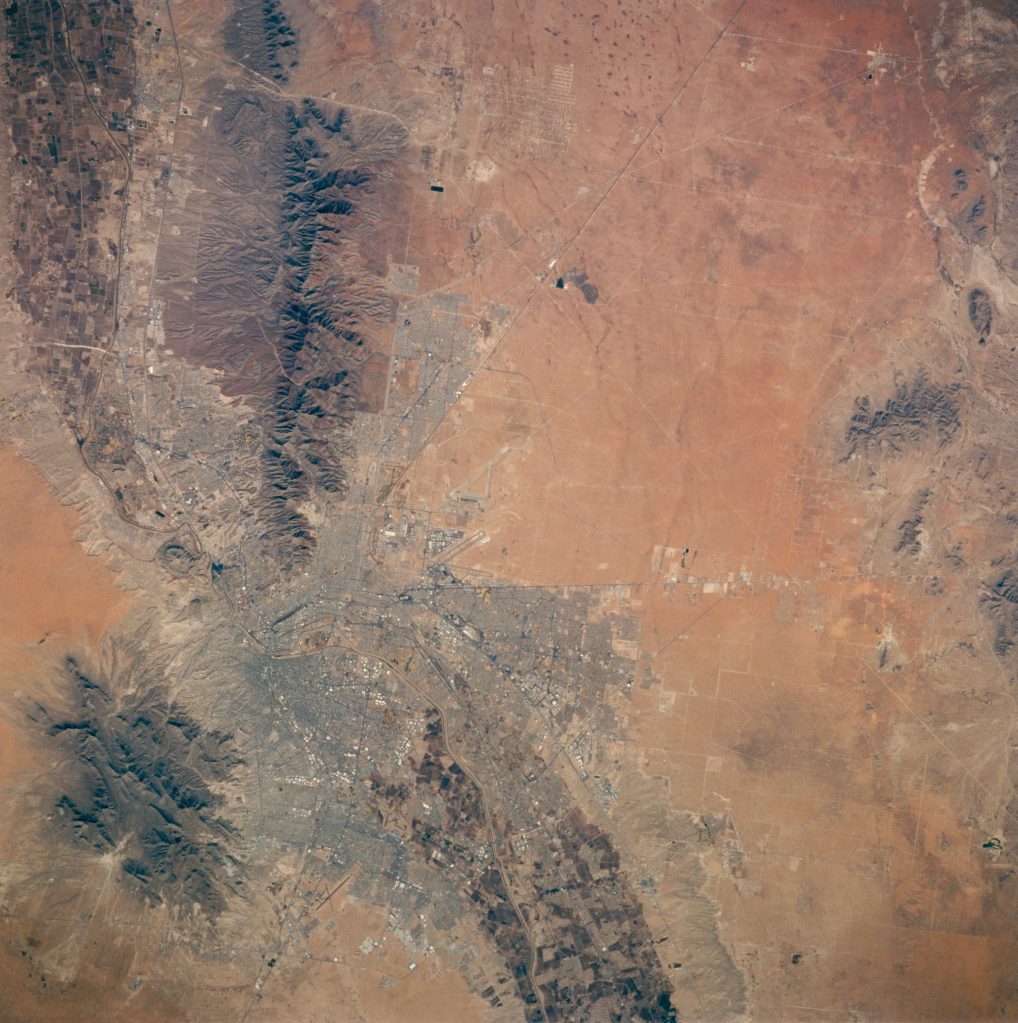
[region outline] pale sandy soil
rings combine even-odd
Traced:
[[[901,518],[893,499],[929,484],[937,465],[923,449],[897,462],[842,461],[853,397],[887,394],[895,370],[924,365],[936,379],[953,379],[961,362],[946,314],[936,235],[923,202],[949,203],[955,164],[976,165],[964,102],[930,89],[916,28],[929,40],[940,5],[716,0],[622,11],[617,5],[499,6],[313,2],[300,9],[308,47],[291,89],[398,116],[412,127],[406,201],[379,227],[390,261],[419,266],[421,294],[438,288],[464,295],[464,316],[479,322],[496,303],[512,314],[502,334],[477,341],[480,368],[403,476],[392,503],[430,516],[430,525],[484,534],[450,566],[469,579],[512,585],[614,585],[639,621],[637,684],[614,705],[626,734],[604,757],[622,795],[608,818],[628,870],[649,866],[660,896],[652,917],[684,968],[673,974],[680,1017],[698,1019],[713,967],[704,948],[682,946],[684,860],[668,858],[667,828],[705,816],[725,823],[699,851],[724,942],[745,977],[756,1021],[1014,1019],[1015,884],[984,846],[1007,817],[1014,698],[978,614],[979,570],[1004,549],[1013,530],[979,519],[972,495],[938,486],[927,513],[936,555],[963,543],[968,565],[951,575],[938,560],[903,569],[886,537]],[[484,1019],[484,1007],[458,976],[406,952],[377,910],[348,898],[320,916],[307,960],[282,963],[262,1001],[250,1001],[258,961],[206,970],[197,1020],[224,1003],[263,1023],[294,1019],[357,1021]],[[127,605],[105,568],[74,545],[75,520],[13,454],[0,454],[0,625],[5,691],[28,690],[52,648],[90,648]],[[74,947],[78,891],[66,882],[5,930],[0,983],[25,993],[11,1018],[39,1018],[38,969],[29,980],[28,937],[77,984],[49,1002],[46,1019],[114,1019],[134,974],[161,976],[129,1002],[137,1019],[175,1019],[173,977],[188,965],[95,924]],[[0,719],[0,785],[26,787],[45,764],[13,710]],[[189,62],[216,52],[218,24],[202,4],[183,4],[177,15]],[[1011,398],[1006,355],[975,355],[973,378]],[[404,363],[388,383],[393,405],[416,394],[420,363]],[[554,279],[575,268],[599,288],[596,304]],[[128,901],[105,907],[106,919],[143,919]],[[934,146],[943,147],[922,197],[919,173]],[[562,108],[549,111],[546,96],[558,81]],[[426,188],[438,174],[447,184],[440,198]],[[33,933],[47,912],[64,923]],[[484,494],[479,506],[459,501],[461,492]]]
[[[457,973],[445,970],[432,956],[413,956],[386,926],[386,913],[357,899],[339,897],[321,911],[309,948],[311,961],[296,962],[250,1018],[258,1023],[270,1023],[289,1018],[328,1019],[340,1023],[364,1023],[402,1018],[412,1005],[413,1018],[424,1023],[445,1023],[452,1020],[474,1023],[485,1018],[486,1003],[468,990],[465,980]]]

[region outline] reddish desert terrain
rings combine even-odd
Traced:
[[[389,1021],[975,1021],[1018,1018],[1018,808],[1014,754],[1018,668],[1018,351],[1017,16],[1011,5],[950,0],[703,0],[479,5],[470,0],[148,1],[102,15],[67,2],[6,11],[10,153],[9,374],[0,398],[24,457],[0,448],[0,796],[0,1020]]]

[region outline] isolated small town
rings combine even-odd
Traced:
[[[973,1023],[1018,1020],[1018,3],[988,0],[4,0],[0,39],[0,1023]]]

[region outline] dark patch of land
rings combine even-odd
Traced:
[[[202,729],[181,707],[165,699],[159,689],[150,689],[146,695],[115,697],[111,686],[86,674],[75,660],[68,658],[65,665],[76,707],[70,716],[55,717],[42,710],[48,732],[72,758],[64,783],[66,789],[56,803],[57,819],[82,846],[100,854],[116,853],[123,874],[135,881],[141,894],[155,902],[168,902],[188,912],[195,902],[211,917],[224,909],[229,891],[242,890],[238,859],[232,850],[235,830],[222,814],[225,800],[216,787],[230,779],[241,762],[230,735]]]

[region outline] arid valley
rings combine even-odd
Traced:
[[[935,1023],[1018,1019],[1018,416],[1018,6],[1005,0],[529,0],[12,0],[4,6],[0,278],[0,1023],[674,1023]]]

